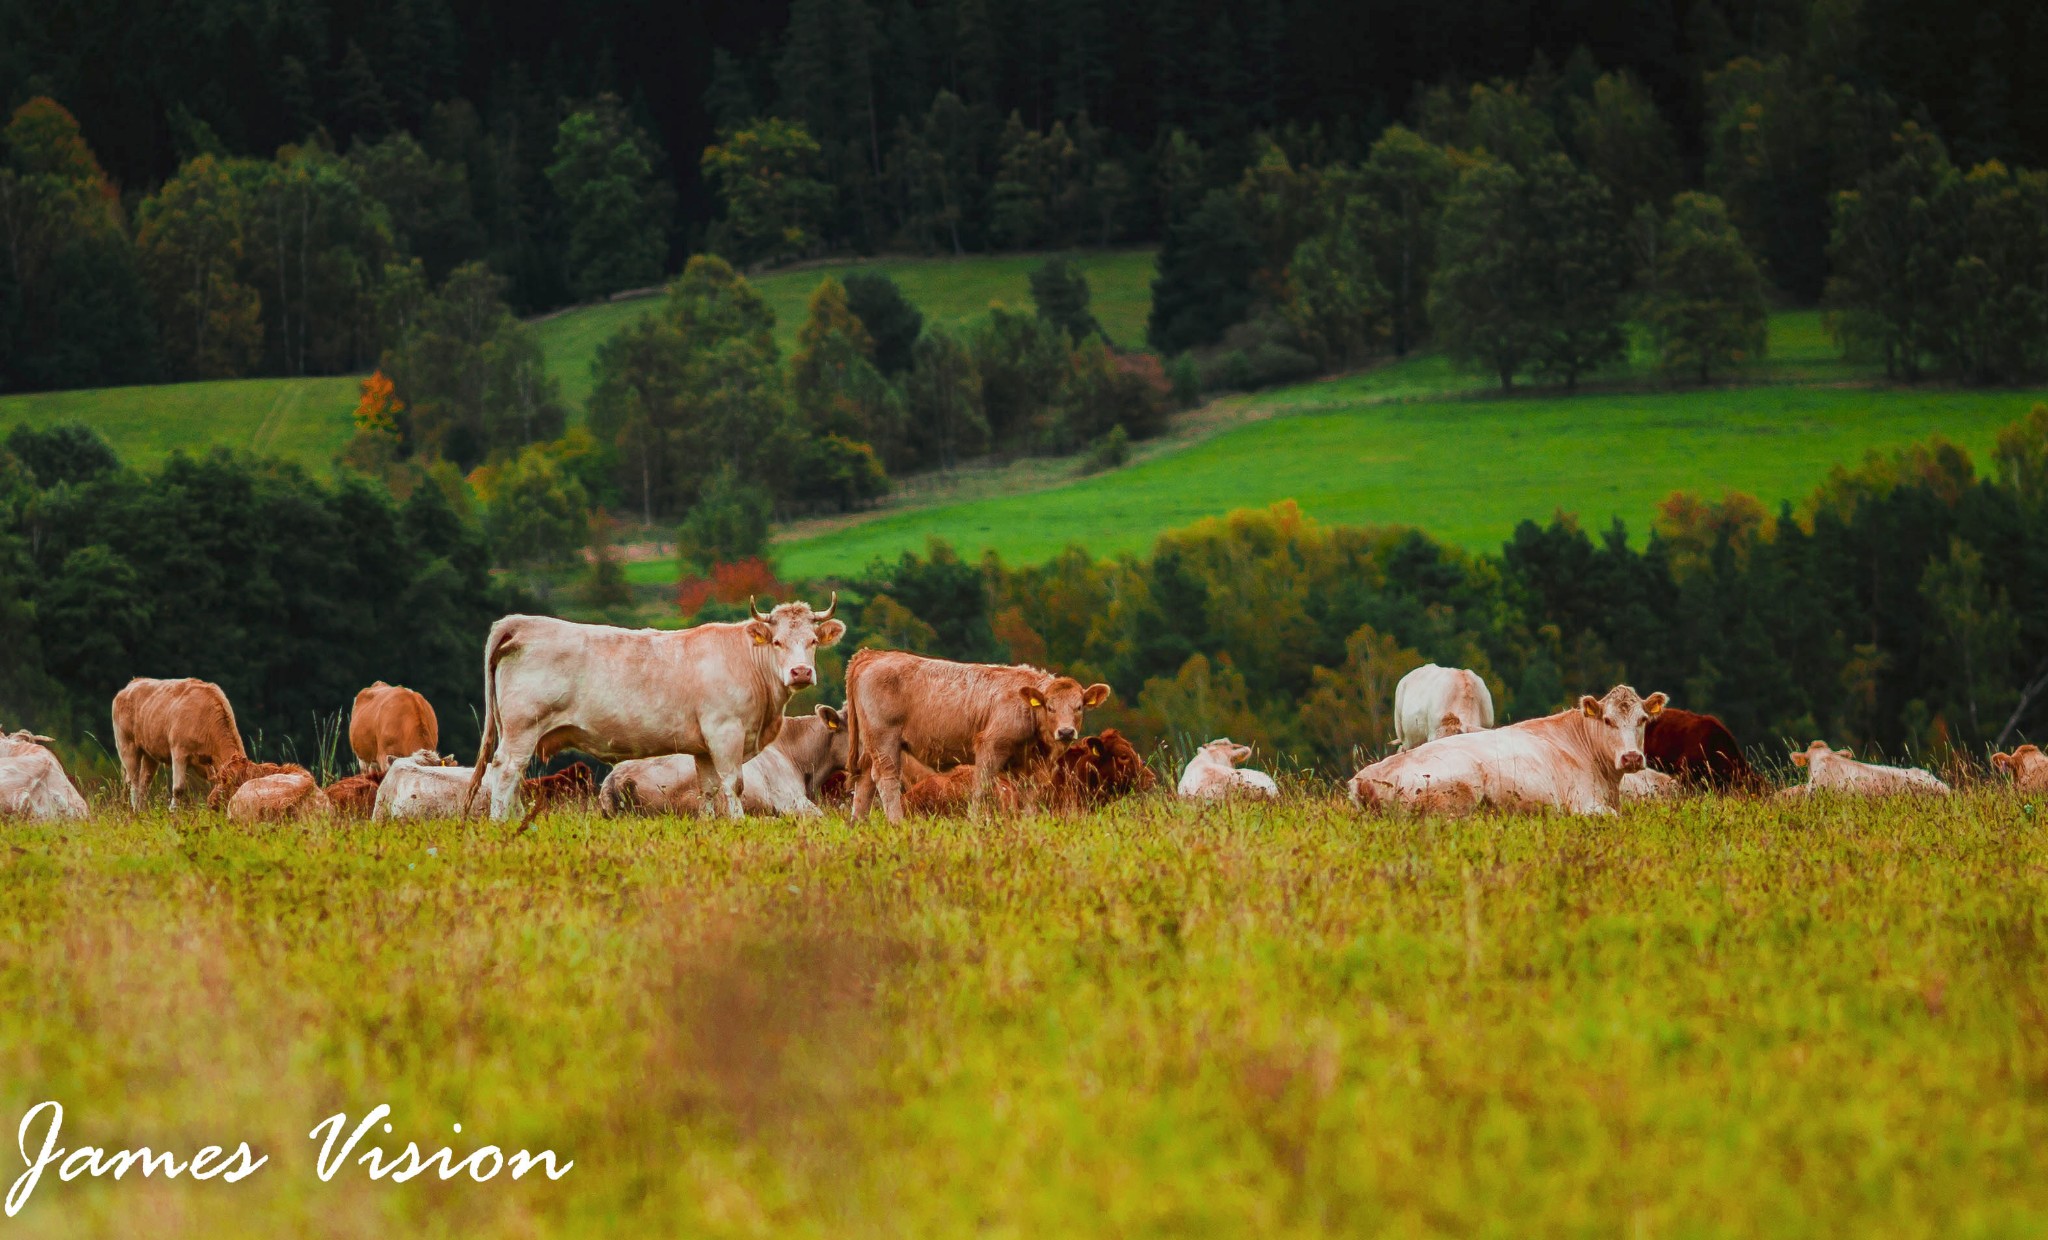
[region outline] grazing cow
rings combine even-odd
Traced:
[[[51,739],[22,730],[0,738],[0,818],[23,818],[33,821],[80,820],[89,816],[88,804],[69,778],[50,746]]]
[[[1113,728],[1070,744],[1053,765],[1047,801],[1059,809],[1096,809],[1118,798],[1151,790],[1158,780],[1131,743]]]
[[[920,816],[959,816],[968,813],[973,798],[982,788],[975,764],[962,764],[943,773],[927,775],[913,783],[905,790],[902,801],[905,812]],[[1026,801],[1015,780],[998,775],[988,783],[984,795],[993,796],[997,805],[1004,813],[1015,813],[1022,810]]]
[[[349,724],[349,741],[358,763],[359,773],[383,769],[392,759],[438,746],[438,720],[432,707],[422,695],[404,686],[394,686],[380,680],[356,694]]]
[[[379,820],[467,818],[473,772],[471,768],[453,765],[453,760],[429,751],[393,760],[387,767],[374,802],[372,819]]]
[[[2010,753],[1993,753],[1992,762],[1994,767],[2010,776],[2019,790],[2026,792],[2048,792],[2048,755],[2044,755],[2036,745],[2026,743]]]
[[[594,773],[586,763],[577,760],[567,767],[550,774],[522,781],[522,796],[528,807],[521,824],[522,828],[545,810],[573,802],[588,802],[597,796],[598,788]]]
[[[1761,788],[1767,782],[1747,763],[1741,748],[1725,725],[1715,716],[1668,707],[1650,720],[1644,739],[1645,762],[1649,769],[1673,776],[1688,785],[1724,791]]]
[[[848,747],[843,713],[828,705],[820,705],[813,714],[786,717],[774,741],[742,766],[742,803],[747,814],[811,816],[822,814],[818,802],[830,777],[844,772]],[[686,753],[619,763],[607,777],[599,795],[600,809],[608,815],[635,810],[648,813],[695,814],[706,808],[695,759]]]
[[[1684,785],[1677,779],[1658,770],[1646,769],[1627,773],[1620,781],[1619,794],[1620,800],[1625,803],[1666,799],[1677,797],[1682,793]]]
[[[228,801],[227,814],[230,821],[247,824],[324,819],[332,813],[332,807],[327,797],[310,774],[300,767],[289,766],[282,771],[261,775],[243,782]]]
[[[869,812],[878,789],[889,822],[903,819],[902,753],[906,750],[932,768],[971,763],[976,770],[969,808],[978,810],[998,775],[1016,771],[1032,782],[1045,782],[1044,767],[1055,761],[1059,748],[1081,736],[1084,712],[1105,703],[1112,691],[1105,683],[1082,687],[1077,681],[1032,667],[960,663],[899,651],[857,651],[846,672],[851,770],[858,774],[852,816],[857,819]]]
[[[170,809],[175,810],[186,789],[188,774],[194,772],[210,783],[217,768],[229,760],[246,757],[232,709],[224,692],[216,684],[192,678],[170,680],[135,678],[114,697],[112,712],[113,731],[133,811],[141,812],[158,766],[171,767]]]
[[[712,623],[681,631],[627,630],[532,616],[508,616],[491,627],[484,659],[485,728],[472,790],[489,785],[491,815],[508,820],[519,810],[520,775],[529,759],[572,747],[610,761],[681,753],[710,761],[729,817],[742,816],[740,786],[742,765],[776,739],[789,695],[816,682],[816,649],[837,643],[846,625],[833,618],[837,596],[822,614],[799,602],[785,603],[742,623]]]
[[[1809,791],[1825,791],[1857,796],[1881,796],[1907,794],[1946,795],[1951,791],[1944,782],[1926,770],[1873,764],[1854,760],[1850,750],[1833,751],[1824,741],[1815,740],[1806,751],[1791,754],[1793,764],[1807,768],[1808,776],[1806,786]]]
[[[1574,813],[1607,815],[1618,811],[1621,776],[1643,768],[1642,735],[1646,721],[1664,708],[1663,692],[1642,699],[1628,686],[1615,686],[1602,699],[1583,695],[1577,709],[1488,731],[1450,735],[1363,767],[1349,783],[1349,796],[1362,807],[1384,808],[1401,805],[1425,812],[1465,812],[1484,806],[1518,809],[1552,807]]]
[[[1200,747],[1187,765],[1178,786],[1178,795],[1184,799],[1217,800],[1235,796],[1249,796],[1277,800],[1279,792],[1276,782],[1263,772],[1238,768],[1236,764],[1250,758],[1253,752],[1250,747],[1222,738],[1207,743]]]
[[[1399,750],[1413,749],[1436,738],[1493,728],[1494,712],[1491,694],[1484,680],[1471,670],[1442,667],[1431,662],[1406,674],[1397,685],[1393,702]]]
[[[347,777],[332,783],[324,790],[337,817],[348,819],[367,819],[373,811],[378,791],[385,774],[384,770],[375,770]]]
[[[304,771],[301,766],[285,763],[256,762],[243,755],[225,760],[215,769],[207,799],[208,808],[216,812],[225,811],[237,789],[252,780],[282,773]]]

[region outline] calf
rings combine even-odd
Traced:
[[[1494,721],[1494,710],[1490,692],[1483,679],[1471,670],[1444,667],[1431,663],[1408,672],[1397,685],[1393,702],[1399,749],[1412,749],[1439,737],[1492,728]]]
[[[350,776],[332,783],[324,790],[337,816],[348,819],[367,819],[373,811],[378,790],[384,777],[382,769]]]
[[[1944,782],[1925,770],[1867,763],[1854,760],[1850,750],[1833,751],[1824,741],[1816,740],[1803,752],[1791,754],[1792,763],[1808,769],[1807,788],[1811,791],[1825,791],[1857,796],[1881,796],[1907,794],[1946,795],[1951,791]]]
[[[1660,771],[1646,769],[1629,773],[1622,777],[1619,792],[1620,800],[1624,803],[1668,799],[1680,795],[1684,787],[1679,780]]]
[[[1688,785],[1722,791],[1762,788],[1766,782],[1746,761],[1741,748],[1727,727],[1715,716],[1668,707],[1650,720],[1644,739],[1645,764],[1652,770],[1673,776]]]
[[[356,694],[351,713],[349,739],[360,773],[383,770],[393,758],[438,747],[438,720],[430,703],[418,692],[380,680]]]
[[[312,776],[301,767],[286,766],[283,770],[253,777],[242,782],[227,803],[227,817],[232,822],[247,824],[324,819],[332,813],[332,806]]]
[[[1994,753],[1992,760],[1994,768],[2010,776],[2016,788],[2025,792],[2048,792],[2048,755],[2044,755],[2036,745],[2026,743],[2010,753]]]
[[[211,783],[217,769],[232,759],[246,757],[231,705],[219,685],[192,678],[169,680],[135,678],[114,697],[112,709],[113,733],[133,811],[141,812],[156,771],[161,766],[170,766],[170,809],[176,810],[192,772]]]
[[[1271,777],[1259,771],[1239,768],[1236,764],[1252,757],[1251,747],[1222,738],[1207,743],[1200,747],[1187,765],[1178,786],[1178,795],[1185,799],[1218,800],[1234,796],[1250,796],[1276,800],[1280,794],[1277,785]]]
[[[1080,738],[1085,711],[1101,705],[1112,693],[1106,684],[1080,685],[1077,681],[1033,667],[959,663],[899,651],[857,651],[846,672],[850,750],[849,769],[858,775],[852,817],[859,819],[869,811],[878,790],[889,822],[903,817],[901,755],[906,751],[933,768],[972,763],[975,773],[969,809],[978,811],[998,776],[1014,772],[1041,783],[1061,746]]]
[[[413,819],[463,818],[468,816],[469,792],[474,773],[471,768],[451,764],[455,761],[427,750],[389,763],[374,802],[372,818],[378,821]]]
[[[1576,709],[1487,731],[1447,736],[1366,766],[1352,778],[1348,790],[1353,803],[1370,808],[1401,806],[1423,812],[1465,813],[1485,805],[1511,809],[1557,808],[1572,813],[1610,815],[1617,812],[1622,776],[1643,768],[1642,737],[1646,721],[1664,708],[1665,694],[1656,692],[1644,699],[1626,685],[1613,687],[1602,699],[1584,695]]]
[[[226,809],[237,790],[251,780],[291,772],[304,772],[304,768],[295,764],[283,763],[257,762],[240,755],[228,759],[215,768],[207,800],[208,808],[217,812]]]
[[[547,775],[523,780],[522,796],[529,806],[520,827],[528,825],[540,813],[555,806],[575,802],[588,802],[597,796],[597,783],[591,768],[580,760],[563,769]]]
[[[967,813],[977,790],[982,788],[979,773],[973,764],[963,764],[943,773],[928,775],[914,783],[904,792],[903,805],[907,813],[922,816],[960,816]],[[1017,783],[1007,777],[999,776],[988,782],[985,791],[1003,812],[1012,813],[1020,812],[1026,803]]]
[[[49,747],[51,739],[22,730],[0,738],[0,818],[23,818],[32,821],[82,820],[90,814],[86,801],[68,777],[55,753]]]
[[[849,753],[844,714],[829,705],[820,705],[812,715],[786,716],[774,742],[742,767],[741,798],[748,814],[814,816],[822,813],[818,805],[830,778],[843,773]],[[705,806],[696,761],[690,754],[627,761],[613,768],[600,792],[600,809],[608,815],[633,810],[685,814],[700,813]]]
[[[1122,797],[1151,790],[1158,780],[1128,740],[1112,728],[1074,743],[1061,753],[1053,766],[1045,799],[1053,806],[1064,810],[1095,809]]]

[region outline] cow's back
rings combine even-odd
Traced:
[[[367,765],[380,766],[391,758],[438,747],[438,719],[430,703],[422,695],[407,687],[390,685],[381,680],[357,693],[350,720],[350,745],[356,757]]]
[[[1352,780],[1354,800],[1364,801],[1368,783],[1386,791],[1371,798],[1384,804],[1391,796],[1465,810],[1482,803],[1510,809],[1599,803],[1612,807],[1618,797],[1618,771],[1614,783],[1601,779],[1596,756],[1583,745],[1574,710],[1494,729],[1451,735],[1391,755],[1362,769]]]
[[[124,735],[153,760],[168,761],[174,748],[189,754],[207,754],[218,760],[244,753],[231,704],[218,685],[195,678],[167,679],[136,678],[116,694],[112,716],[117,735]]]
[[[1410,671],[1395,687],[1395,721],[1398,741],[1403,748],[1413,748],[1429,742],[1436,728],[1446,715],[1455,716],[1466,731],[1492,728],[1494,717],[1491,695],[1482,678],[1468,669],[1445,667],[1431,663]]]
[[[905,745],[922,760],[936,767],[973,761],[975,737],[993,725],[1024,738],[1035,734],[1035,727],[1020,691],[1039,683],[1046,673],[1030,667],[962,663],[899,651],[864,650],[856,653],[847,672],[847,712],[853,719],[856,748],[868,744],[877,730],[899,731]]]
[[[1650,719],[1644,731],[1644,761],[1649,768],[1690,782],[1723,788],[1763,782],[1748,763],[1731,731],[1716,716],[1668,707]]]
[[[90,809],[83,796],[71,782],[55,754],[39,743],[0,737],[0,817],[19,817],[37,821],[86,818]]]
[[[409,757],[392,761],[378,789],[372,815],[375,820],[465,817],[467,794],[472,771],[470,767],[423,765]]]

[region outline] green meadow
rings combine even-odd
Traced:
[[[151,469],[176,449],[199,454],[217,445],[294,461],[316,475],[326,476],[352,435],[352,413],[359,396],[359,379],[347,375],[304,379],[268,378],[77,390],[0,396],[0,433],[22,423],[37,427],[79,421],[94,428],[113,445],[125,463]]]
[[[1084,818],[922,822],[602,820],[553,814],[525,833],[473,822],[238,828],[205,813],[0,828],[7,875],[0,889],[0,1125],[48,1099],[66,1108],[61,1145],[173,1151],[246,1141],[270,1162],[242,1183],[44,1177],[9,1226],[25,1235],[422,1237],[1621,1235],[1646,1237],[2027,1236],[2047,1229],[2048,837],[2033,804],[1981,790],[1942,802],[1853,803],[1683,800],[1598,819],[1366,820],[1327,798],[1198,810],[1153,797]],[[551,1150],[571,1166],[561,1179],[372,1181],[359,1157],[420,1148]],[[340,1112],[351,1127],[379,1103],[392,1113],[327,1183],[316,1176],[314,1126]]]

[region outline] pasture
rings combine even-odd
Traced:
[[[352,435],[352,412],[359,397],[359,379],[346,375],[300,379],[263,378],[0,395],[0,434],[23,422],[38,429],[66,422],[82,422],[99,432],[115,449],[126,465],[153,470],[176,448],[199,454],[215,445],[293,461],[314,475],[325,477]]]
[[[1619,820],[1493,816],[1458,822],[1363,818],[1322,797],[1201,810],[1147,798],[1087,818],[923,822],[602,820],[549,814],[523,835],[476,822],[239,830],[205,813],[1,828],[0,1118],[47,1099],[65,1104],[65,1144],[175,1148],[248,1140],[271,1163],[241,1184],[46,1178],[12,1226],[32,1235],[271,1236],[1574,1234],[1578,1235],[2036,1235],[2048,1222],[2039,1154],[2048,1133],[2048,840],[2035,804],[1981,788],[1941,802],[1779,804],[1708,798],[1628,809]],[[372,1183],[358,1166],[318,1181],[314,1123],[392,1106],[386,1146],[548,1148],[576,1164],[561,1181]]]

